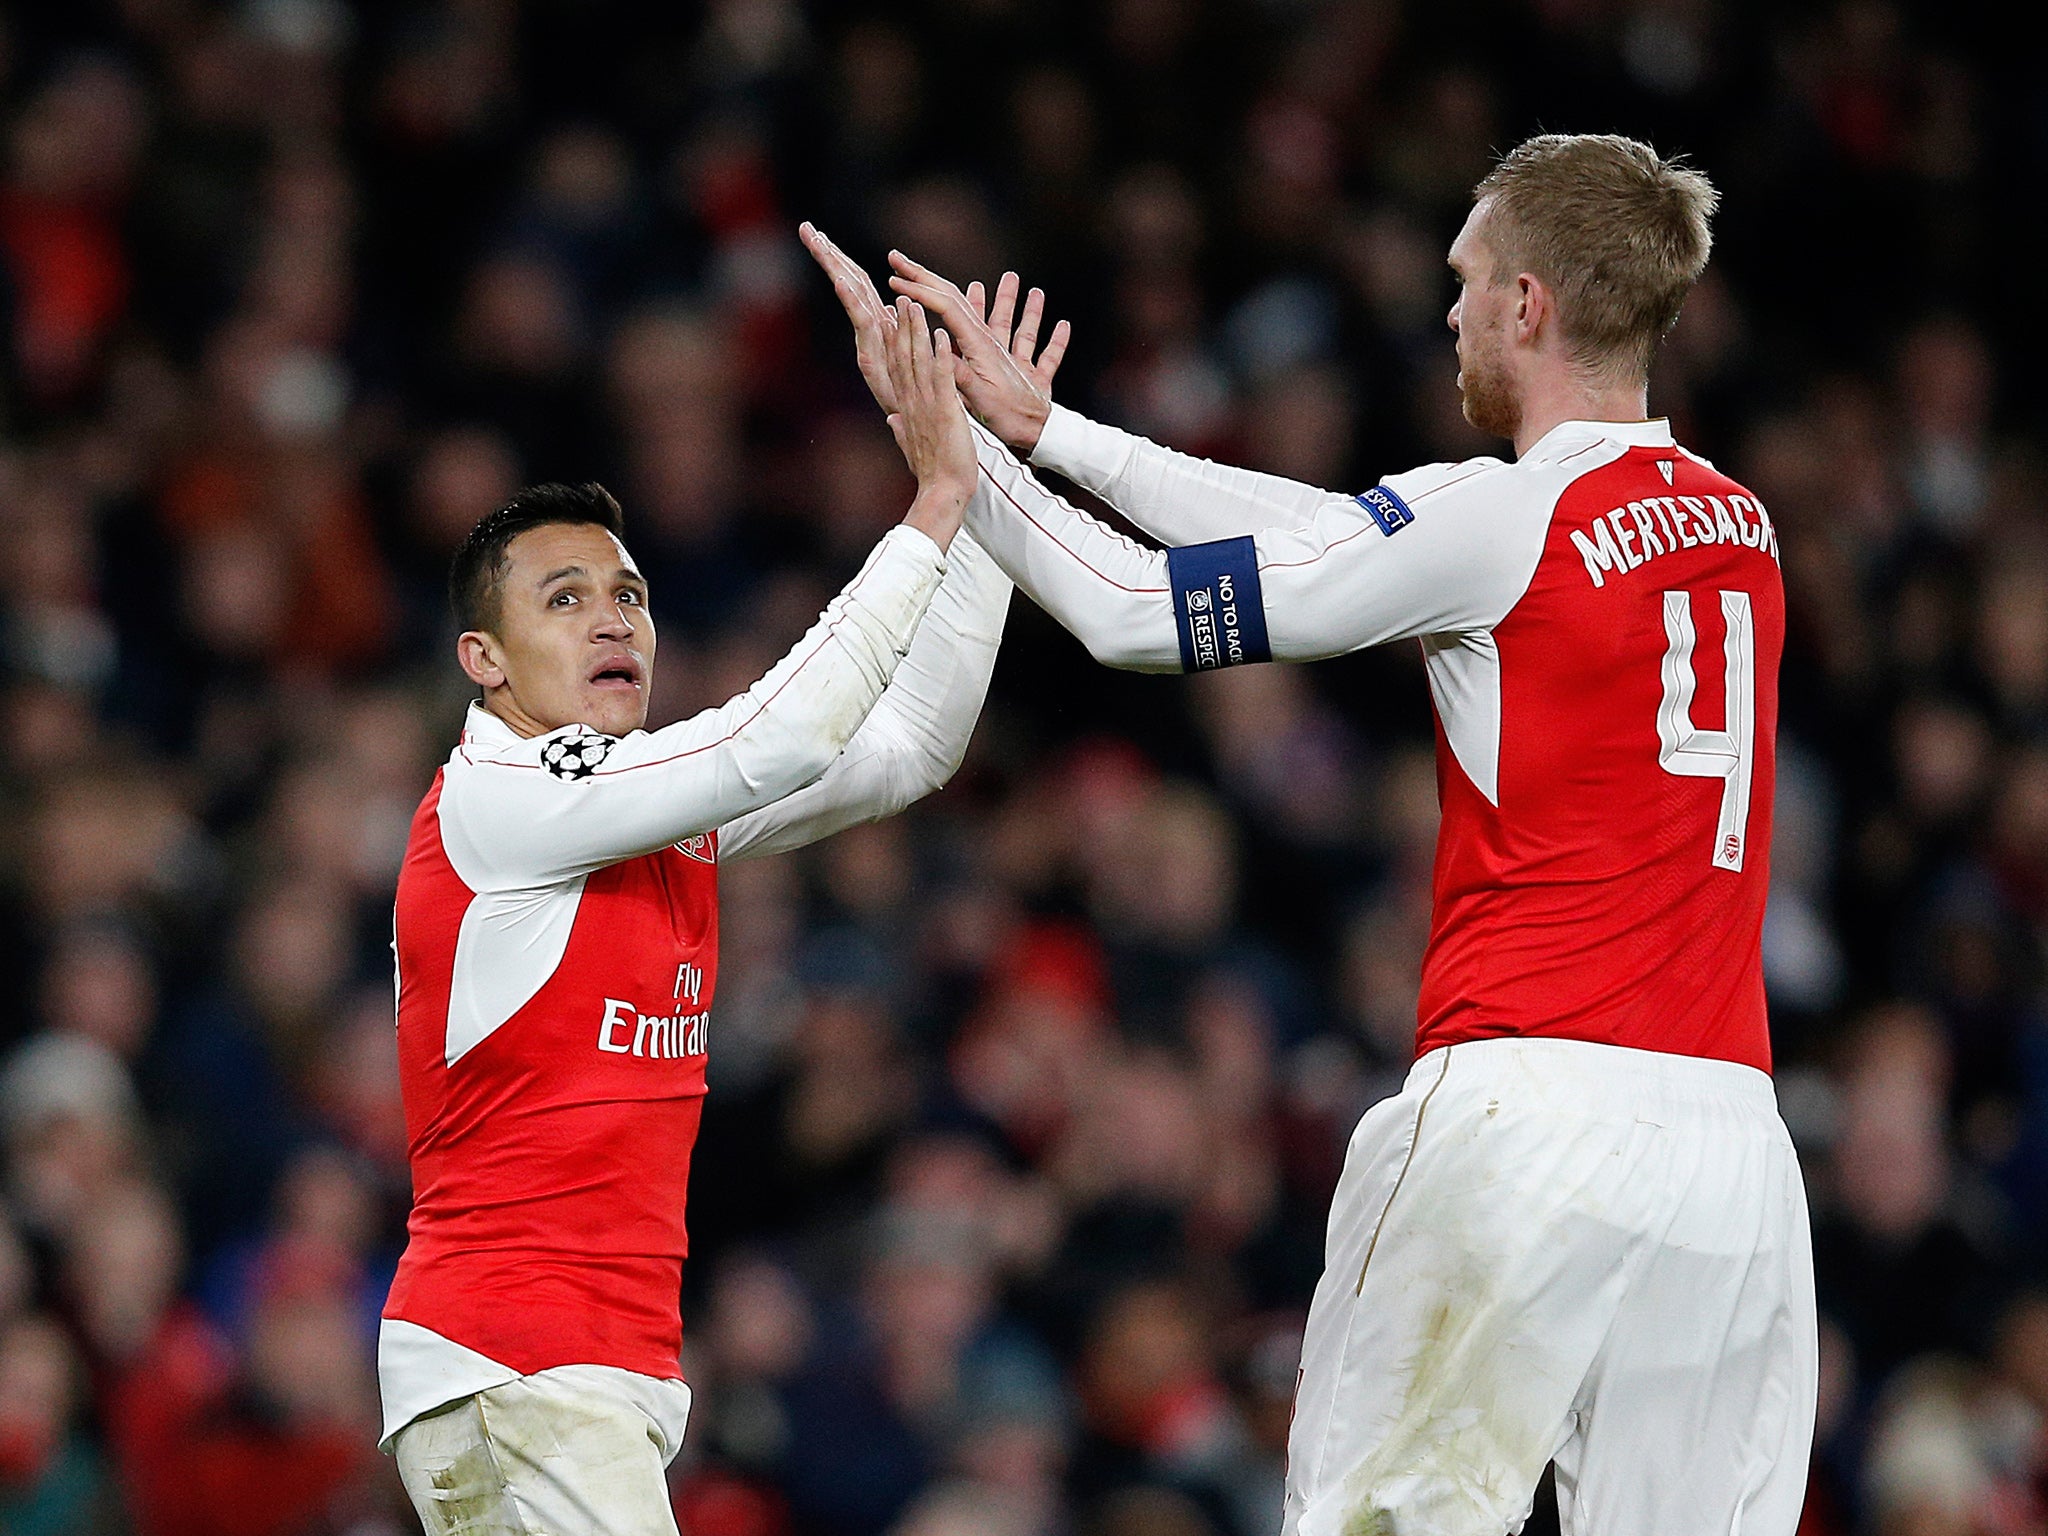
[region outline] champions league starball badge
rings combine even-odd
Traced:
[[[578,780],[586,778],[602,763],[616,744],[617,739],[579,726],[570,733],[550,740],[543,746],[541,754],[542,765],[552,774],[564,780]]]

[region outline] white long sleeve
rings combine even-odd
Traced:
[[[1149,535],[1168,545],[1190,545],[1277,528],[1305,530],[1332,493],[1282,477],[1225,465],[1181,453],[1055,404],[1029,459],[1033,466],[1052,470],[1100,498]]]
[[[888,817],[944,785],[958,768],[986,697],[1013,586],[996,562],[964,531],[956,535],[948,551],[946,574],[896,675],[845,750],[817,782],[721,828],[718,841],[720,862],[786,852],[852,826]],[[995,494],[984,480],[976,497]]]
[[[996,494],[969,502],[966,529],[1022,590],[1079,639],[1099,662],[1134,670],[1164,672],[1180,669],[1164,555],[1110,530],[1049,491],[996,438],[977,423],[973,426],[983,478]]]
[[[941,581],[946,562],[936,543],[917,530],[899,526],[882,539],[862,569],[791,651],[755,685],[725,704],[661,729],[612,738],[578,725],[526,740],[478,707],[445,778],[440,807],[444,844],[454,868],[473,891],[519,890],[559,882],[709,831],[790,795],[826,772],[860,728],[898,670]]]
[[[1608,425],[1567,423],[1513,466],[1488,458],[1425,467],[1390,478],[1356,497],[1321,490],[1310,507],[1296,492],[1276,493],[1272,478],[1186,472],[1192,462],[1122,433],[1118,464],[1070,462],[1121,511],[1140,521],[1117,493],[1133,483],[1155,497],[1178,485],[1192,510],[1148,509],[1152,526],[1192,533],[1232,533],[1162,552],[1122,536],[1053,495],[993,436],[977,428],[978,454],[1000,498],[969,512],[969,527],[1023,589],[1107,665],[1142,671],[1199,670],[1243,661],[1318,659],[1397,639],[1482,632],[1497,624],[1524,592],[1541,555],[1556,498],[1587,466],[1582,454],[1614,433]]]

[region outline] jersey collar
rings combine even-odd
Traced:
[[[522,739],[497,716],[484,708],[480,702],[472,702],[468,708],[462,739],[464,745],[496,747],[516,744]]]
[[[1598,441],[1614,442],[1627,447],[1674,447],[1674,440],[1669,419],[1661,417],[1638,421],[1609,421],[1567,420],[1556,425],[1519,458],[1523,463],[1552,459]]]

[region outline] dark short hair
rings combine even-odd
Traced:
[[[604,527],[615,536],[623,537],[623,515],[619,503],[601,484],[590,482],[577,486],[547,483],[522,488],[504,505],[485,515],[472,529],[454,555],[449,576],[450,603],[460,628],[465,631],[492,628],[500,618],[501,587],[510,543],[521,534],[537,527],[555,524],[586,524]]]

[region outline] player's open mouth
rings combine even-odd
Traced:
[[[641,666],[636,659],[623,655],[604,660],[589,674],[589,681],[596,686],[609,689],[640,689],[643,680]]]

